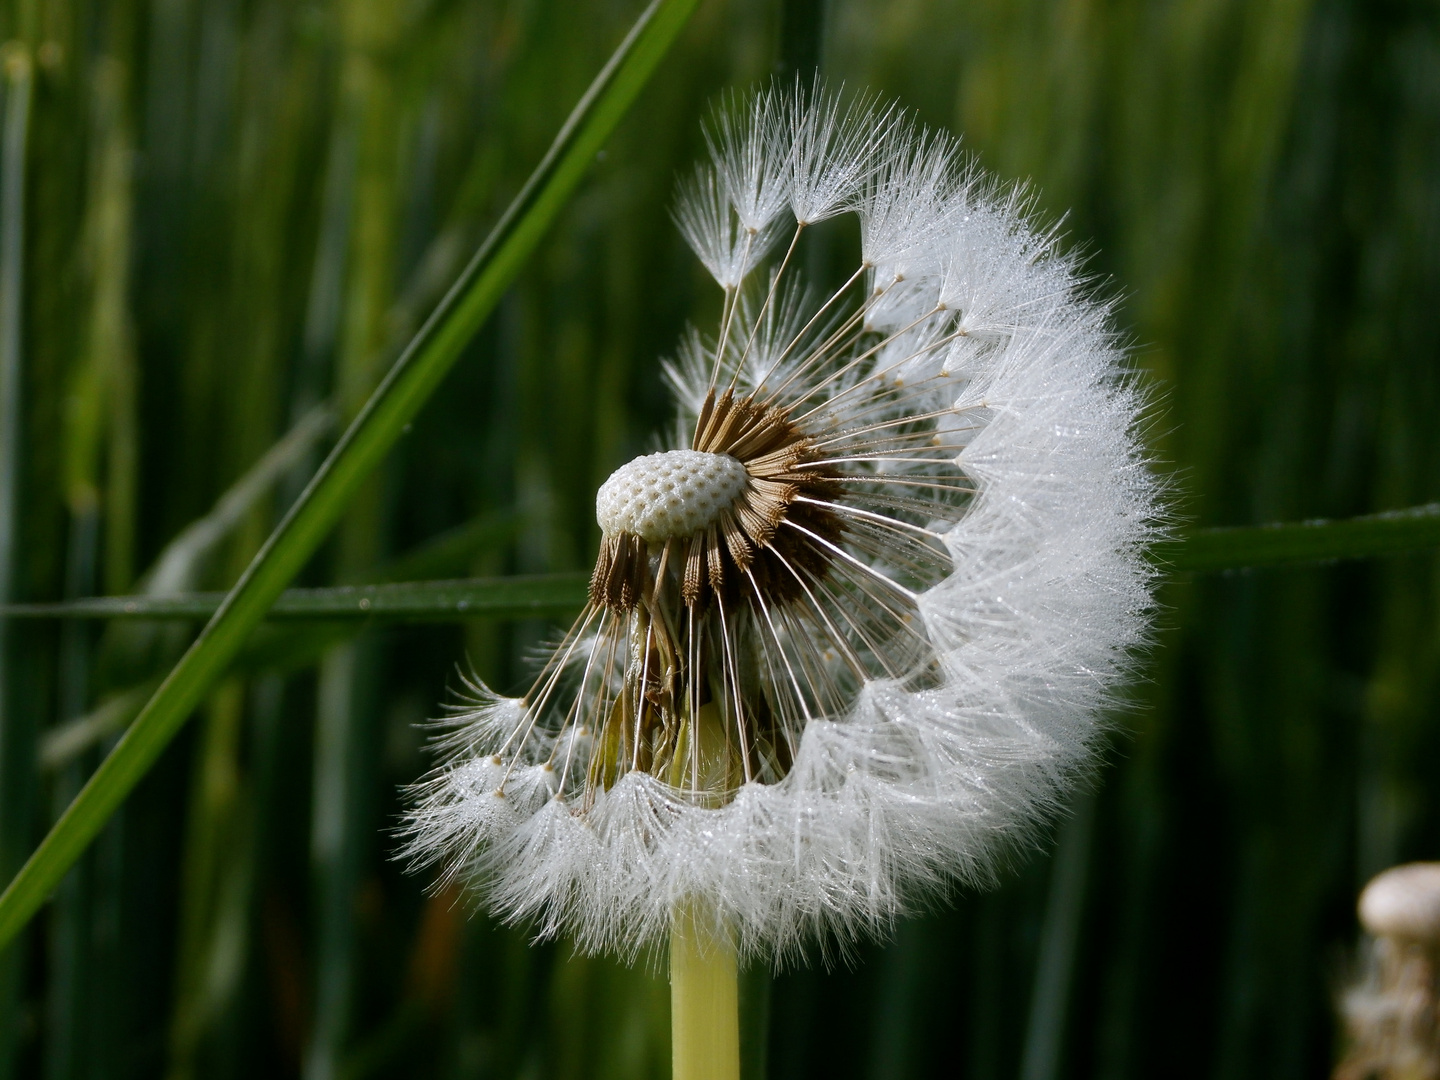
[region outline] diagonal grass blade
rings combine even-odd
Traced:
[[[240,649],[253,628],[330,531],[357,487],[386,454],[494,307],[687,20],[699,0],[652,0],[570,115],[546,155],[460,277],[395,364],[205,628],[0,898],[0,946],[11,939],[37,910],[67,870],[141,778]]]

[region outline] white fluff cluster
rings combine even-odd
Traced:
[[[710,525],[712,601],[679,600],[680,564],[704,537],[650,536],[635,550],[640,584],[623,602],[594,600],[524,698],[502,698],[481,687],[444,736],[452,760],[418,788],[407,854],[465,877],[501,917],[531,921],[542,936],[571,933],[581,947],[631,953],[663,937],[678,904],[709,912],[746,953],[782,957],[808,944],[884,933],[900,912],[950,887],[990,882],[998,859],[1056,810],[1069,784],[1089,766],[1103,713],[1147,634],[1153,577],[1144,549],[1156,534],[1160,498],[1137,432],[1147,407],[1109,325],[1110,309],[1090,297],[1076,262],[1032,219],[1024,196],[984,176],[947,136],[925,131],[893,110],[807,92],[769,92],[723,109],[709,130],[713,161],[684,186],[676,222],[726,296],[716,336],[692,335],[668,372],[696,446],[717,402],[744,399],[793,425],[797,448],[771,482],[750,462],[756,504],[782,508],[725,548]],[[818,299],[794,280],[803,230],[842,213],[858,218],[861,262],[836,294]],[[655,682],[652,641],[672,596],[678,688]],[[721,717],[724,751],[700,753],[702,710]],[[762,557],[772,558],[771,585],[757,575]],[[616,560],[628,549],[607,530]]]

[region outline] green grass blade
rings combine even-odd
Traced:
[[[1378,556],[1440,546],[1440,502],[1400,510],[1336,521],[1321,520],[1255,527],[1217,528],[1199,531],[1174,543],[1161,546],[1156,553],[1157,562],[1169,570],[1198,572],[1309,563]]]
[[[3,112],[0,116],[0,604],[21,591],[20,545],[22,454],[26,448],[22,433],[22,315],[25,309],[26,181],[32,98],[32,68],[27,48],[17,41],[0,48],[0,81],[3,85]],[[0,620],[0,875],[8,876],[21,861],[30,841],[34,802],[34,752],[38,710],[25,707],[17,688],[18,651],[5,623]],[[20,1026],[12,1018],[20,1015],[26,965],[25,949],[18,947],[0,952],[0,1078],[19,1075]]]
[[[566,613],[584,604],[587,576],[573,573],[434,581],[415,581],[285,590],[265,615],[266,619],[374,620],[445,622],[484,617],[505,619]],[[1316,521],[1255,527],[1207,529],[1156,549],[1156,560],[1173,571],[1202,572],[1380,556],[1440,546],[1440,504],[1429,504],[1409,509],[1339,521]],[[191,593],[166,596],[140,595],[86,598],[73,601],[0,606],[0,615],[13,618],[157,619],[198,619],[213,616],[226,596],[221,593]],[[510,525],[507,518],[464,526],[415,558],[448,558],[450,546],[465,549]]]
[[[122,730],[133,720],[158,685],[158,680],[149,680],[139,685],[109,696],[85,714],[50,729],[38,743],[37,762],[42,771],[53,772],[63,768],[106,737]]]
[[[138,584],[147,594],[160,595],[180,593],[192,588],[216,549],[233,534],[253,507],[334,428],[334,414],[328,406],[317,406],[304,415],[227,489],[205,515],[193,521],[169,542]]]
[[[482,514],[433,538],[354,580],[355,584],[378,583],[422,583],[460,575],[468,572],[476,555],[510,541],[518,533],[524,519],[512,509]]]
[[[585,603],[588,575],[577,573],[358,585],[285,590],[265,615],[270,620],[299,619],[343,620],[372,619],[395,621],[446,622],[477,618],[525,618],[572,612]],[[95,597],[57,603],[14,605],[0,609],[2,614],[13,617],[109,619],[195,619],[212,617],[227,595],[219,592],[152,596]]]
[[[251,631],[330,531],[354,491],[385,455],[440,382],[516,276],[521,265],[577,185],[590,162],[629,107],[695,7],[697,0],[653,0],[571,113],[545,157],[458,280],[387,375],[203,631],[0,898],[0,946],[11,939],[34,914],[70,866],[148,769],[243,645]]]
[[[11,598],[18,530],[17,498],[21,473],[18,464],[21,447],[21,331],[24,258],[24,207],[25,156],[29,125],[31,92],[31,68],[28,53],[19,45],[8,46],[0,55],[5,86],[3,124],[0,128],[0,226],[0,603]]]

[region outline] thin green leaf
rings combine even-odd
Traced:
[[[51,730],[39,741],[37,760],[43,770],[52,772],[64,767],[106,737],[124,729],[138,713],[158,684],[158,680],[149,680],[107,697],[91,711]]]
[[[1206,529],[1157,549],[1155,556],[1160,564],[1171,570],[1201,572],[1372,557],[1440,546],[1440,502],[1401,510],[1337,521],[1321,520],[1267,526]]]
[[[373,572],[365,575],[355,583],[377,582],[426,582],[465,573],[477,553],[496,547],[514,537],[523,522],[521,515],[511,509],[484,514],[445,532],[392,560]]]
[[[479,618],[516,618],[565,613],[583,605],[587,580],[582,573],[436,581],[418,581],[286,590],[264,616],[270,620],[384,620],[418,622],[445,622]],[[1429,504],[1405,510],[1344,520],[1204,530],[1156,549],[1155,560],[1173,571],[1214,571],[1378,556],[1440,546],[1440,504]],[[64,602],[0,606],[0,615],[19,618],[132,619],[143,620],[208,618],[218,610],[225,593],[193,593],[168,596],[141,595],[87,598]],[[468,546],[511,524],[507,518],[463,526],[416,555],[414,559],[448,558],[451,544]],[[386,568],[385,577],[397,576],[401,566],[410,566],[409,556]]]
[[[221,543],[229,538],[250,511],[288,471],[297,465],[334,426],[334,413],[328,406],[322,405],[310,410],[223,493],[208,513],[192,522],[171,540],[142,578],[141,585],[150,595],[177,594],[195,586],[206,562]]]
[[[266,619],[375,620],[434,622],[458,621],[475,618],[521,618],[571,612],[585,603],[587,576],[582,573],[420,582],[389,583],[286,590],[266,614]],[[201,619],[215,614],[225,597],[223,593],[193,593],[168,596],[143,595],[87,598],[62,603],[14,605],[0,609],[0,614],[15,617],[53,617],[99,619]]]
[[[27,47],[17,40],[0,47],[0,83],[4,83],[0,119],[0,604],[21,591],[21,480],[25,473],[27,441],[22,426],[23,351],[26,339],[21,319],[26,310],[26,181],[32,101],[33,71]],[[21,862],[31,834],[34,802],[33,760],[38,710],[24,707],[15,676],[21,660],[7,626],[0,620],[0,875],[7,875]],[[21,1013],[28,959],[24,947],[0,951],[0,1016],[11,1018]],[[18,1075],[20,1029],[12,1020],[0,1025],[0,1078]]]
[[[505,291],[689,17],[698,0],[653,0],[571,113],[549,151],[458,280],[387,375],[203,631],[0,898],[0,946],[23,927],[232,661],[257,623],[327,535],[358,486],[378,464],[438,385]]]

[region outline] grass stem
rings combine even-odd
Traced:
[[[0,83],[3,87],[3,111],[0,115],[0,605],[23,593],[21,566],[21,455],[25,448],[22,429],[22,315],[24,308],[26,169],[31,107],[32,71],[28,49],[17,41],[0,48]],[[9,877],[20,866],[29,845],[34,799],[34,748],[37,734],[34,710],[24,709],[16,685],[20,675],[19,636],[10,632],[8,620],[0,619],[0,876]],[[17,1050],[21,1040],[20,1016],[26,959],[23,945],[0,951],[0,1079],[20,1075]]]

